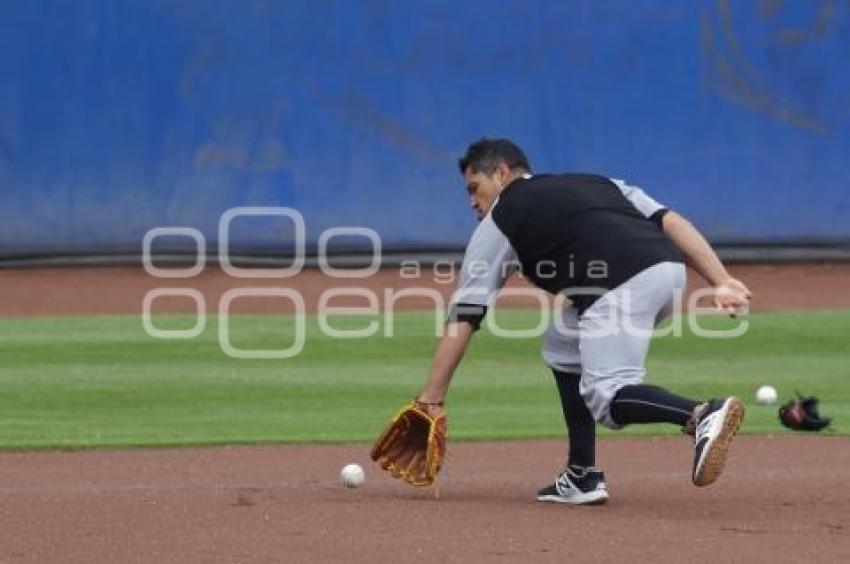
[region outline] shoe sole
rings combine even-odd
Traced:
[[[589,494],[584,494],[581,496],[575,496],[568,498],[556,495],[540,495],[536,498],[538,502],[543,502],[558,503],[572,505],[604,505],[609,499],[609,495],[605,492],[596,492]]]
[[[739,429],[744,416],[745,409],[741,400],[735,396],[728,398],[721,409],[726,411],[720,433],[705,446],[706,452],[703,458],[703,463],[693,477],[693,483],[700,487],[712,484],[720,475],[724,468],[730,444],[733,438]]]

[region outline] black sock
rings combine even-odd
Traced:
[[[694,409],[700,402],[679,396],[657,386],[645,384],[625,386],[619,390],[612,401],[610,407],[610,413],[613,420],[620,425],[635,423],[671,423],[683,425],[689,420]]]
[[[595,465],[595,453],[596,423],[579,392],[580,374],[553,371],[561,401],[569,439],[569,466],[588,467]]]

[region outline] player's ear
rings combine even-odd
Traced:
[[[511,174],[511,170],[509,166],[504,162],[500,162],[497,166],[496,171],[496,178],[500,186],[504,186]]]

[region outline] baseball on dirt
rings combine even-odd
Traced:
[[[773,386],[767,385],[762,385],[757,389],[756,394],[756,400],[758,403],[768,405],[773,404],[777,401],[778,395],[777,390]]]
[[[349,488],[357,488],[365,481],[365,473],[363,469],[359,464],[351,463],[343,467],[340,473],[340,477],[343,484],[344,485]]]

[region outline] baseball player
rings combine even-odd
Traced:
[[[694,436],[693,484],[703,487],[715,481],[723,469],[729,445],[744,415],[744,404],[735,396],[700,402],[645,383],[645,360],[653,328],[671,312],[686,286],[686,261],[713,286],[715,305],[732,316],[745,307],[752,295],[744,284],[730,276],[708,243],[686,219],[658,203],[639,188],[603,176],[591,174],[534,174],[523,151],[508,139],[482,139],[472,144],[459,162],[472,206],[481,221],[466,248],[459,285],[455,293],[446,333],[437,346],[424,388],[417,398],[417,405],[439,416],[453,374],[489,306],[511,273],[519,271],[533,284],[553,294],[564,294],[569,300],[544,339],[542,356],[554,374],[569,435],[569,453],[565,469],[557,475],[555,482],[539,491],[537,500],[581,505],[605,503],[609,498],[603,473],[595,466],[595,422],[616,430],[635,423],[671,423],[681,426]]]

